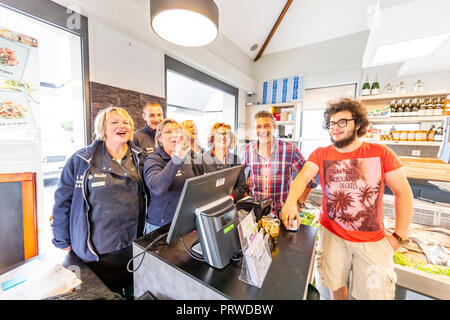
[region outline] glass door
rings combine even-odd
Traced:
[[[30,36],[38,41],[38,60],[40,116],[38,121],[40,134],[39,140],[41,155],[37,155],[39,164],[39,168],[31,170],[37,171],[37,181],[39,253],[43,253],[52,248],[51,240],[50,219],[54,202],[54,194],[63,167],[70,156],[77,150],[85,145],[85,113],[84,102],[81,40],[80,36],[62,29],[32,18],[4,7],[0,6],[0,29],[7,29]]]

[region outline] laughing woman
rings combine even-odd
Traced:
[[[231,130],[231,125],[224,123],[217,123],[212,126],[208,139],[209,150],[203,154],[203,159],[202,168],[204,173],[207,173],[239,165],[240,163],[238,156],[230,151],[236,147],[236,138],[234,134]],[[234,201],[236,202],[242,198],[247,190],[247,187],[244,170],[241,170],[231,195]]]
[[[124,109],[116,107],[109,107],[98,114],[95,120],[95,128],[96,140],[89,146],[77,152],[69,159],[62,172],[60,181],[55,194],[55,204],[53,210],[53,229],[54,237],[52,241],[55,246],[64,250],[71,250],[87,264],[111,290],[122,292],[130,289],[133,283],[132,274],[128,272],[126,266],[132,255],[132,241],[143,234],[148,195],[142,177],[143,166],[146,155],[144,151],[133,144],[132,140],[134,127],[132,119]]]
[[[173,218],[185,181],[190,178],[197,176],[201,173],[201,166],[193,163],[194,159],[188,141],[189,137],[185,136],[179,123],[172,119],[165,119],[157,128],[155,139],[157,150],[148,156],[145,162],[144,169],[144,178],[150,193],[151,199],[148,211],[146,229],[147,234],[171,222]]]

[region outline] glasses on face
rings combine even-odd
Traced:
[[[216,132],[214,135],[219,138],[222,137],[228,137],[226,138],[230,137],[230,133],[228,132]]]
[[[337,125],[340,128],[344,128],[348,125],[348,121],[356,121],[356,119],[352,119],[354,118],[350,119],[341,119],[336,122],[332,121],[327,122],[324,124],[324,128],[327,129],[329,129]]]

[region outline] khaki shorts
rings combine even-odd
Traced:
[[[362,300],[393,300],[395,296],[395,285],[397,278],[394,268],[393,257],[394,251],[386,237],[381,240],[376,242],[368,242],[360,243],[347,241],[334,234],[319,224],[317,252],[315,259],[316,267],[322,284],[330,290],[334,291],[348,285],[350,270],[352,273],[352,290],[351,294],[355,299]]]

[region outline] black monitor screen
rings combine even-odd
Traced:
[[[200,176],[192,178],[186,180],[176,209],[167,239],[167,243],[171,243],[184,235],[191,232],[196,229],[195,216],[195,209],[200,207],[206,205],[230,195],[233,189],[242,168],[242,165],[233,167],[213,172]]]

